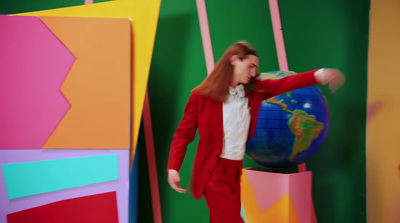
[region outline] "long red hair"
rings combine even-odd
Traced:
[[[253,55],[258,57],[256,50],[252,45],[244,41],[240,41],[233,44],[226,50],[220,59],[215,66],[211,73],[206,77],[202,83],[193,89],[203,95],[217,101],[226,101],[229,91],[229,87],[232,83],[233,77],[233,67],[230,60],[233,55],[238,55],[241,60],[246,58],[249,55]],[[255,78],[252,78],[248,84],[244,85],[246,89],[251,92],[254,92],[256,89],[253,83],[254,83]]]

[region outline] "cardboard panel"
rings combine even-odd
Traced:
[[[25,13],[22,15],[54,16],[96,17],[129,18],[135,21],[132,23],[133,37],[132,51],[133,55],[132,59],[133,81],[133,94],[132,92],[133,103],[132,108],[133,114],[132,135],[131,133],[132,147],[131,160],[133,160],[136,146],[143,106],[152,55],[160,6],[161,0],[149,0],[145,1],[139,0],[117,0],[119,1],[114,1],[67,8]]]
[[[131,50],[131,25],[129,19],[54,17],[41,17],[42,20],[71,51],[77,58],[68,76],[62,86],[61,90],[71,105],[71,108],[43,148],[110,148],[129,149],[130,137],[129,132],[130,126]]]

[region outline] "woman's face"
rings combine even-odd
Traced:
[[[251,78],[256,76],[256,69],[258,68],[259,64],[259,59],[257,56],[253,55],[247,55],[245,58],[241,59],[236,55],[233,55],[231,61],[233,68],[233,85],[236,85],[241,83],[243,84],[247,84],[250,80]]]

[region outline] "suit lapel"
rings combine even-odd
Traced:
[[[257,102],[258,103],[254,97],[249,97],[248,104],[249,102],[250,114],[250,123],[248,135],[247,140],[251,139],[250,138],[250,136],[253,130],[256,126],[257,122],[257,114],[258,110],[256,106]]]
[[[221,102],[210,100],[209,107],[210,117],[211,115],[209,122],[209,126],[212,130],[217,139],[223,139],[224,135],[223,130],[223,103]],[[222,141],[221,144],[222,146]]]

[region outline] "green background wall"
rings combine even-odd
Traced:
[[[320,86],[329,101],[331,116],[331,124],[325,144],[317,154],[307,162],[307,168],[313,172],[313,196],[318,222],[326,223],[335,222],[366,222],[365,177],[365,130],[367,79],[367,60],[369,13],[370,0],[338,0],[334,1],[324,0],[279,0],[283,28],[290,69],[297,72],[323,67],[333,67],[341,69],[346,74],[347,82],[337,93],[330,95],[326,86]],[[161,199],[163,222],[179,223],[184,222],[208,222],[209,215],[204,200],[196,201],[188,194],[180,194],[173,191],[167,183],[166,169],[170,144],[175,130],[183,114],[183,110],[192,88],[198,85],[207,74],[195,1],[179,0],[163,0],[162,2],[150,75],[148,84]],[[230,0],[209,1],[206,2],[215,59],[217,60],[228,46],[237,40],[248,40],[258,49],[260,56],[260,71],[279,70],[268,4],[266,0],[250,0],[246,1]],[[152,218],[146,156],[143,142],[139,155],[140,162],[139,201],[139,222],[153,222]],[[187,189],[198,137],[189,145],[187,154],[181,170],[181,186]],[[244,164],[245,168],[257,166],[254,162],[246,158]]]
[[[18,13],[35,11],[51,9],[75,6],[84,5],[85,1],[86,0],[0,0],[0,14],[13,14]],[[110,1],[112,0],[94,0],[94,3],[98,3],[103,2]]]

